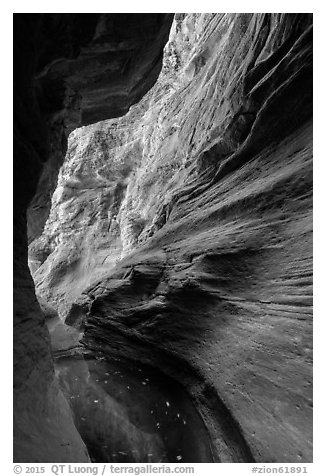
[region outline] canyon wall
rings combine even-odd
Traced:
[[[155,366],[181,383],[191,396],[201,414],[211,437],[215,461],[312,462],[312,17],[308,14],[177,14],[165,49],[162,71],[154,87],[123,117],[76,130],[70,135],[67,157],[60,172],[49,218],[41,235],[30,244],[30,264],[38,295],[55,307],[66,323],[84,330],[83,344],[86,348]]]
[[[51,197],[56,185],[58,171],[63,161],[67,146],[67,137],[72,130],[81,125],[124,114],[133,103],[138,101],[155,82],[161,69],[163,49],[168,37],[173,15],[168,14],[14,14],[14,254],[13,261],[14,283],[14,462],[89,462],[87,450],[74,425],[70,408],[61,391],[55,378],[48,330],[45,325],[45,315],[36,299],[34,285],[28,266],[28,243],[41,234],[50,209]]]
[[[181,382],[192,396],[202,414],[214,443],[216,461],[311,461],[311,405],[312,185],[312,83],[311,16],[298,14],[177,14],[165,50],[162,72],[153,89],[124,117],[77,130],[70,136],[67,157],[60,173],[50,215],[43,234],[30,247],[30,257],[38,294],[56,307],[68,324],[85,327],[84,346],[155,365]]]

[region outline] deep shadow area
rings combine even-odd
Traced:
[[[14,462],[88,462],[89,458],[85,447],[72,421],[68,406],[53,376],[53,365],[48,332],[44,325],[44,315],[36,299],[34,283],[28,268],[28,243],[41,234],[51,206],[51,197],[56,185],[58,172],[66,153],[68,135],[77,127],[112,117],[124,115],[154,84],[161,70],[163,49],[169,35],[173,14],[97,14],[15,13],[14,18],[14,53],[13,57],[14,97],[13,113],[14,117],[14,221],[13,225],[14,247],[13,267],[14,283]]]
[[[15,14],[14,34],[14,463],[165,462],[208,462],[307,463],[312,461],[312,131],[312,15],[276,13],[102,14]],[[28,267],[28,249],[33,272]]]
[[[56,369],[63,391],[71,406],[76,426],[87,447],[92,462],[174,462],[189,463],[213,461],[207,431],[193,403],[182,386],[158,370],[151,367],[123,361],[119,359],[106,358],[101,354],[93,354],[84,359],[80,356],[60,358],[56,363]]]

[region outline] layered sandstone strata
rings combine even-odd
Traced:
[[[77,130],[70,136],[68,152],[53,199],[51,212],[43,233],[30,247],[31,264],[38,293],[55,307],[68,324],[85,329],[83,341],[86,347],[113,355],[152,364],[184,385],[199,409],[209,431],[216,461],[302,462],[312,460],[311,409],[312,277],[312,16],[301,14],[178,14],[175,19],[164,55],[162,72],[156,84],[126,116]]]
[[[33,282],[28,267],[28,242],[41,234],[50,209],[51,197],[56,185],[57,174],[65,156],[68,135],[76,127],[103,119],[124,114],[132,104],[140,99],[155,82],[160,71],[163,47],[167,40],[173,15],[167,14],[14,14],[14,261],[14,460],[25,462],[47,462],[88,461],[88,455],[84,444],[74,425],[70,409],[58,386],[54,373],[49,334],[44,322],[45,317],[36,299]]]

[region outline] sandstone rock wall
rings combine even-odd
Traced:
[[[73,423],[71,411],[54,378],[54,374],[49,335],[44,322],[44,315],[36,299],[33,281],[28,268],[28,243],[42,232],[50,207],[50,199],[56,185],[57,174],[65,156],[68,135],[75,127],[106,118],[124,114],[133,103],[139,100],[155,82],[161,68],[162,49],[168,37],[173,15],[167,14],[118,15],[114,14],[14,14],[14,415],[14,461],[19,462],[61,462],[76,461],[85,462],[89,460],[85,446]]]
[[[216,461],[306,462],[312,460],[312,391],[311,386],[312,328],[312,19],[310,14],[181,14],[176,16],[165,52],[163,68],[157,84],[125,117],[78,130],[71,136],[68,153],[53,200],[52,210],[43,235],[30,246],[37,292],[58,308],[67,323],[85,326],[84,345],[155,365],[181,382],[192,396],[204,419],[213,441]]]

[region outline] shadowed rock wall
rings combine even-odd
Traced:
[[[73,424],[70,410],[53,377],[53,369],[48,332],[44,325],[44,316],[35,297],[34,286],[27,264],[27,253],[28,249],[26,212],[28,207],[29,238],[33,239],[41,233],[50,208],[50,199],[56,184],[57,174],[66,150],[68,134],[77,126],[105,118],[124,114],[132,103],[140,99],[154,83],[160,71],[163,46],[167,40],[173,14],[14,14],[14,248],[14,411],[15,424],[14,461],[48,462],[88,461],[87,451]]]
[[[76,131],[70,136],[68,154],[60,175],[51,213],[43,234],[29,249],[38,293],[56,306],[69,325],[85,324],[84,344],[91,348],[153,364],[180,381],[193,397],[214,442],[216,461],[307,462],[312,460],[312,379],[311,375],[312,341],[312,17],[308,14],[177,14],[172,28],[169,43],[166,47],[162,72],[155,86],[125,117]]]

